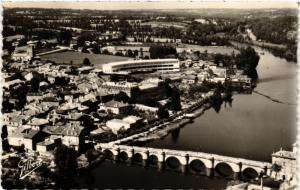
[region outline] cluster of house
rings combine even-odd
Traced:
[[[53,150],[57,139],[61,139],[62,143],[75,149],[80,150],[90,132],[95,132],[100,129],[104,129],[103,133],[109,131],[116,134],[120,131],[125,131],[142,125],[144,118],[132,115],[128,112],[133,109],[156,113],[158,108],[150,107],[142,104],[148,99],[157,100],[161,100],[166,98],[166,92],[164,81],[158,78],[152,78],[146,79],[140,82],[115,82],[109,81],[109,75],[103,75],[99,76],[98,70],[91,67],[85,67],[77,68],[75,74],[71,72],[71,66],[61,65],[45,61],[39,61],[35,60],[30,64],[14,63],[9,67],[22,71],[21,74],[4,71],[5,80],[4,91],[4,99],[14,106],[10,109],[6,108],[4,115],[4,123],[7,127],[8,135],[7,139],[9,144],[13,147],[24,146],[28,150],[37,151],[43,153]],[[30,92],[15,96],[15,93],[18,89],[26,87],[31,88],[33,84],[32,80],[38,78],[38,91],[34,92]],[[137,104],[131,104],[114,100],[114,96],[117,96],[120,92],[124,93]],[[25,103],[21,109],[17,108],[21,101],[20,97],[25,98]],[[106,117],[111,114],[121,116],[121,120],[115,117]]]
[[[226,80],[230,80],[232,85],[235,86],[242,86],[246,89],[251,87],[251,78],[244,74],[243,70],[241,70],[234,68],[233,69],[229,71],[229,69],[225,67],[219,66],[212,62],[206,61],[193,61],[189,59],[188,60],[182,61],[180,63],[182,68],[187,68],[189,69],[185,69],[183,72],[170,74],[169,78],[174,81],[179,81],[183,84],[189,84],[202,83],[203,81],[207,81],[216,83],[220,82],[223,84]]]

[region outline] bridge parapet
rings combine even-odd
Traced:
[[[226,156],[225,156],[214,154],[200,152],[188,151],[175,150],[167,149],[161,149],[144,147],[132,146],[122,145],[118,145],[111,143],[101,143],[96,146],[103,148],[101,149],[109,149],[127,151],[125,152],[141,153],[144,159],[145,158],[147,157],[147,153],[149,155],[153,155],[160,156],[160,160],[162,159],[161,155],[164,154],[166,158],[173,156],[178,158],[181,159],[181,162],[184,163],[183,160],[184,157],[188,157],[191,160],[199,159],[206,163],[205,165],[211,168],[210,163],[212,159],[216,164],[219,163],[223,162],[231,165],[235,167],[239,165],[242,165],[242,169],[245,168],[250,167],[256,169],[258,172],[259,168],[263,170],[268,169],[271,167],[271,163],[251,160],[246,159],[242,158],[237,158]]]
[[[165,153],[163,149],[162,149],[148,148],[149,154],[160,155],[164,153]]]

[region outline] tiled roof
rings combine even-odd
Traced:
[[[127,106],[129,105],[122,102],[120,102],[113,100],[111,101],[107,102],[103,105],[106,107],[122,107]]]
[[[75,136],[79,136],[83,130],[84,128],[80,126],[48,126],[44,128],[43,131],[49,134],[54,135],[58,135]]]
[[[39,130],[32,130],[32,129],[28,131],[29,132],[25,134],[24,137],[25,138],[31,139],[32,138],[37,134],[39,133]]]

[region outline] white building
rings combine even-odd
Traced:
[[[180,69],[180,63],[178,59],[152,59],[148,60],[132,60],[128,61],[114,62],[108,63],[103,65],[103,72],[106,73],[115,73],[127,71],[128,72],[143,71],[141,72],[148,71],[179,71]]]
[[[133,127],[138,125],[142,120],[141,118],[134,116],[129,116],[122,119],[123,120],[119,119],[113,119],[106,122],[106,126],[111,129],[114,133],[116,133],[120,130],[127,130]]]
[[[17,147],[24,145],[24,148],[30,150],[35,150],[36,148],[36,143],[42,139],[43,137],[42,132],[38,130],[31,129],[30,126],[22,126],[17,129],[7,138],[8,140],[9,145]]]
[[[19,48],[14,51],[12,55],[12,60],[20,62],[27,62],[31,60],[34,56],[34,47],[32,45],[28,45],[30,46],[26,47],[26,50],[24,49]]]
[[[108,113],[110,112],[116,114],[123,114],[127,112],[129,108],[129,105],[125,103],[112,100],[113,101],[111,101],[104,103],[100,103],[100,110],[103,110]]]
[[[83,144],[84,127],[80,126],[78,122],[71,122],[66,126],[48,126],[43,129],[44,132],[52,136],[49,137],[52,139],[61,139],[63,144],[67,146],[75,148],[75,150],[79,150]],[[44,144],[40,144],[41,147]],[[44,148],[40,147],[38,148],[42,149]],[[47,142],[44,143],[47,144]]]

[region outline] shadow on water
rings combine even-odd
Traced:
[[[223,99],[219,101],[215,101],[211,102],[211,103],[212,108],[217,112],[215,113],[219,113],[221,110],[221,109],[223,102],[226,108],[227,104],[231,107],[232,107],[232,105],[233,99],[231,94],[229,94],[225,95],[225,99],[224,97]]]
[[[172,137],[172,141],[175,142],[177,142],[178,139],[180,134],[180,128],[178,128],[174,130],[171,132]]]
[[[201,166],[201,171],[191,172],[184,174],[181,171],[181,165],[179,161],[174,157],[170,157],[166,162],[162,170],[158,169],[157,163],[150,164],[146,167],[143,165],[133,162],[130,164],[126,162],[118,162],[107,160],[100,165],[95,168],[91,168],[87,170],[79,177],[78,181],[79,185],[78,187],[87,189],[100,188],[141,188],[145,189],[160,188],[170,188],[181,187],[185,188],[210,189],[221,189],[225,188],[228,181],[225,178],[217,176],[213,178],[206,177],[204,167]],[[152,176],[150,181],[144,179],[149,175]]]

